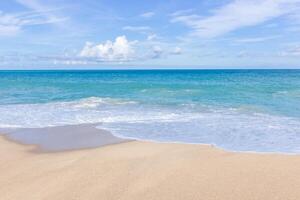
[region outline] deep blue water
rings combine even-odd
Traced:
[[[86,123],[103,122],[103,126],[98,127],[107,129],[119,136],[150,140],[195,143],[202,143],[213,144],[226,149],[242,151],[281,152],[300,153],[300,70],[131,70],[107,71],[0,71],[0,127],[40,127]]]

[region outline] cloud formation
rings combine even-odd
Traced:
[[[300,0],[235,0],[217,9],[212,10],[210,16],[202,16],[195,14],[186,14],[186,12],[178,12],[173,14],[172,17],[171,22],[175,23],[181,23],[189,27],[193,30],[193,35],[195,35],[206,38],[210,38],[217,37],[230,32],[244,27],[248,27],[258,25],[278,17],[286,15],[292,15],[300,11]]]
[[[295,46],[287,50],[280,53],[281,56],[285,56],[296,57],[300,57],[300,45],[296,46]]]
[[[171,54],[175,55],[179,55],[183,53],[181,48],[179,47],[175,47],[171,52]]]
[[[15,35],[19,32],[21,27],[24,23],[24,22],[15,16],[13,15],[3,14],[5,13],[0,12],[0,36],[10,36]]]
[[[24,27],[31,26],[43,25],[47,24],[51,24],[59,22],[66,19],[62,18],[45,18],[44,15],[45,13],[52,12],[51,10],[47,10],[45,11],[35,11],[31,12],[13,13],[4,13],[0,11],[0,36],[13,36],[19,33]]]
[[[159,38],[158,37],[156,34],[152,33],[153,34],[149,34],[147,37],[147,41],[152,41]]]
[[[235,40],[235,42],[240,43],[255,43],[264,42],[266,41],[275,39],[281,37],[277,35],[273,36],[259,37],[244,38],[240,38]]]
[[[98,44],[93,44],[89,42],[86,43],[84,47],[81,51],[80,53],[80,57],[90,58],[94,58],[99,59],[105,61],[128,61],[133,59],[135,51],[134,52],[134,47],[133,47],[136,42],[137,41],[128,41],[126,37],[127,36],[119,36],[113,41],[107,40],[106,42]]]
[[[144,18],[150,18],[154,16],[156,14],[153,12],[144,12],[146,13],[142,13],[140,16]]]
[[[17,2],[25,7],[30,9],[36,12],[42,13],[44,17],[45,17],[47,21],[56,22],[60,22],[66,20],[66,18],[59,17],[57,16],[52,12],[47,12],[50,10],[54,11],[53,10],[53,9],[46,6],[44,5],[46,4],[42,3],[38,0],[16,0]]]
[[[138,32],[146,32],[151,30],[151,28],[147,26],[127,26],[123,27],[123,30]]]
[[[12,13],[4,12],[0,11],[0,36],[14,36],[18,34],[20,32],[26,27],[41,25],[50,24],[56,24],[63,21],[67,20],[67,18],[63,17],[59,17],[54,14],[57,11],[61,9],[59,8],[49,8],[39,3],[39,1],[35,0],[16,0],[16,2],[30,10],[31,11],[23,12]]]

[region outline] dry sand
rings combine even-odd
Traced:
[[[191,199],[200,200],[257,200],[300,200],[300,156],[270,155],[239,153],[226,152],[209,146],[177,144],[163,144],[137,141],[118,144],[93,149],[56,153],[33,153],[29,151],[34,147],[15,144],[0,137],[0,200],[109,200],[113,199],[136,200],[151,200],[155,199],[168,200],[187,200]]]

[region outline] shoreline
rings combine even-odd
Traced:
[[[98,124],[81,124],[79,125],[68,125],[51,127],[39,128],[27,128],[7,129],[3,129],[0,135],[7,140],[21,145],[32,146],[34,147],[32,152],[42,153],[44,152],[49,153],[56,153],[68,151],[72,151],[88,149],[99,148],[103,146],[118,144],[120,143],[134,141],[134,140],[116,137],[111,133],[107,131],[102,129],[97,129],[95,126]]]
[[[234,153],[248,154],[267,155],[277,155],[296,156],[300,156],[300,153],[274,152],[245,151],[239,151],[227,149],[218,146],[214,144],[198,143],[189,143],[177,141],[158,141],[147,139],[143,139],[124,137],[114,134],[108,130],[96,128],[100,123],[86,123],[88,124],[68,125],[56,126],[52,127],[34,128],[0,128],[0,137],[6,140],[20,145],[31,146],[33,147],[32,152],[35,153],[55,153],[68,152],[100,148],[104,146],[114,145],[122,143],[131,142],[135,141],[142,142],[162,144],[196,145],[203,146],[211,147],[225,152]],[[100,140],[98,142],[91,144],[88,143],[90,141],[84,141],[87,143],[82,146],[82,144],[71,144],[71,146],[65,146],[57,147],[45,146],[50,141],[44,141],[50,137],[51,135],[52,143],[57,143],[62,137],[66,136],[69,141],[63,141],[67,143],[73,139],[74,134],[78,136],[80,140],[85,140],[92,135],[97,134],[96,140]],[[39,136],[39,138],[35,137]]]

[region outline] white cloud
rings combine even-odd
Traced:
[[[63,64],[64,65],[83,65],[94,64],[94,63],[86,61],[86,60],[81,61],[79,60],[62,60],[64,61],[58,60],[54,60],[53,63],[55,65]]]
[[[123,27],[123,30],[131,31],[138,32],[143,32],[150,31],[151,29],[150,27],[146,26],[127,26]]]
[[[136,42],[137,41],[131,41],[131,42],[127,40],[126,36],[120,36],[116,38],[114,42],[109,40],[104,43],[95,45],[91,43],[87,42],[83,49],[81,50],[80,55],[81,57],[90,58],[94,58],[99,59],[105,61],[129,61],[133,59],[134,55],[134,47],[133,47]]]
[[[281,36],[270,36],[268,37],[260,37],[244,38],[240,38],[235,40],[235,42],[240,43],[257,43],[266,41],[278,38]]]
[[[24,27],[28,26],[32,26],[48,24],[54,23],[58,22],[55,20],[62,20],[60,19],[45,19],[42,12],[32,12],[12,13],[4,13],[0,11],[0,36],[13,36],[19,33]]]
[[[30,8],[36,10],[40,10],[44,8],[44,7],[41,3],[40,4],[38,0],[16,0],[17,3],[18,1],[18,3]]]
[[[162,47],[158,45],[154,45],[151,50],[149,54],[148,53],[148,58],[153,59],[166,58],[170,55],[181,55],[183,53],[181,48],[180,47],[176,47],[170,50],[170,47],[166,47],[162,48]]]
[[[26,7],[36,12],[38,12],[42,14],[47,20],[48,21],[52,23],[56,23],[61,22],[67,20],[67,18],[63,17],[56,16],[53,12],[49,12],[49,10],[52,11],[59,10],[57,9],[52,9],[46,6],[45,5],[44,3],[40,3],[40,1],[38,0],[16,0],[17,2],[25,7]]]
[[[182,49],[179,47],[175,47],[171,52],[171,54],[175,55],[179,55],[182,54]]]
[[[159,38],[158,37],[156,34],[151,34],[147,36],[147,41],[151,41]]]
[[[280,56],[289,56],[296,57],[300,57],[300,46],[296,46],[280,53]]]
[[[20,30],[20,27],[19,26],[11,25],[4,25],[0,24],[0,36],[13,36],[17,34]]]
[[[170,16],[175,16],[186,15],[196,10],[192,9],[186,9],[184,10],[179,10],[175,12],[174,11],[171,15],[170,13]]]
[[[144,12],[146,13],[142,13],[140,16],[144,18],[150,18],[154,16],[156,14],[153,12]]]
[[[60,9],[50,9],[45,7],[38,3],[38,1],[30,0],[17,0],[17,2],[34,11],[25,12],[11,13],[5,13],[1,11],[0,12],[0,36],[12,36],[16,35],[20,32],[26,27],[31,26],[43,25],[48,24],[54,24],[67,20],[67,18],[63,18],[55,16],[53,13]]]
[[[178,13],[173,14],[171,22],[179,22],[193,29],[193,34],[201,37],[205,37],[210,38],[220,36],[229,32],[236,30],[240,28],[254,26],[268,21],[280,16],[289,15],[299,11],[300,7],[300,0],[235,0],[228,4],[227,4],[220,8],[212,11],[210,16],[202,16],[194,14],[190,14]]]
[[[13,15],[9,14],[4,14],[4,13],[0,11],[0,36],[9,36],[16,35],[20,30],[23,23],[24,25],[24,22],[17,17]]]
[[[164,52],[162,48],[160,46],[156,45],[154,46],[152,46],[149,52],[144,56],[146,60],[149,59],[157,59],[161,58],[164,54]]]
[[[153,51],[157,53],[161,53],[162,52],[162,48],[159,46],[153,46]]]

